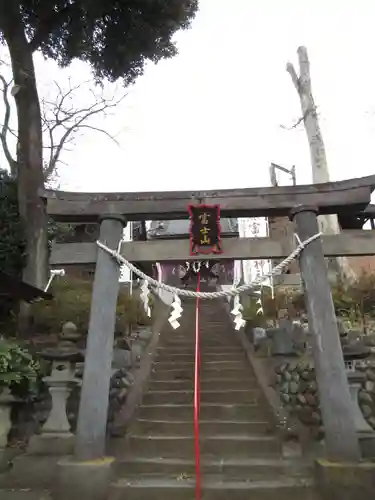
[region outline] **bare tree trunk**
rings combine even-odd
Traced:
[[[312,92],[310,70],[310,65],[306,47],[298,47],[298,53],[300,74],[299,78],[293,64],[288,63],[287,68],[300,98],[301,110],[310,150],[313,183],[324,183],[330,181],[329,173],[324,142],[320,128],[317,111]],[[319,226],[321,231],[326,234],[336,234],[340,233],[340,227],[337,215],[331,215],[319,216]],[[339,272],[342,277],[353,279],[356,277],[348,262],[347,258],[341,257],[330,261],[330,267]]]
[[[14,82],[13,94],[15,99],[18,117],[17,174],[19,209],[26,235],[26,244],[27,262],[23,274],[23,279],[30,284],[43,289],[46,284],[48,268],[47,221],[45,205],[38,195],[38,189],[43,187],[44,183],[43,170],[43,155],[41,114],[36,82],[32,51],[25,36],[17,5],[12,8],[10,1],[8,14],[12,22],[6,21],[2,30],[10,52]],[[29,311],[26,306],[22,311],[24,316]],[[12,29],[6,29],[9,25]]]

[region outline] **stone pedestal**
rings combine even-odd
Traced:
[[[51,377],[45,377],[44,381],[49,385],[49,389],[52,399],[52,407],[48,418],[42,429],[42,433],[31,438],[29,445],[28,452],[36,454],[59,454],[64,455],[72,453],[74,446],[74,436],[71,432],[66,410],[67,402],[69,396],[73,388],[79,381],[74,379],[70,380],[56,380],[52,374]]]

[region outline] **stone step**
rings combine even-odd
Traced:
[[[218,434],[227,435],[270,435],[273,431],[272,425],[267,420],[261,421],[236,421],[232,420],[224,421],[200,420],[199,427],[201,436],[214,436]],[[175,420],[157,420],[137,419],[131,426],[129,432],[137,434],[148,434],[155,433],[160,435],[164,434],[180,436],[181,435],[189,435],[193,433],[193,415],[191,415],[191,419],[183,421]]]
[[[217,338],[223,338],[232,339],[238,341],[238,336],[234,332],[232,328],[226,328],[222,326],[218,327],[213,325],[206,325],[203,327],[201,327],[199,334],[200,339],[203,339],[207,336]],[[196,338],[196,334],[195,327],[190,324],[186,328],[182,327],[177,330],[172,331],[168,336],[170,338],[177,338],[190,337],[191,339]],[[164,332],[163,337],[166,338],[166,332]],[[195,321],[194,320],[193,325],[194,325]]]
[[[238,342],[238,334],[233,332],[232,328],[214,327],[206,327],[206,326],[200,329],[199,336],[200,340],[210,337],[218,339],[222,338]],[[194,326],[195,320],[193,320],[192,323],[185,328],[180,328],[177,330],[173,330],[170,332],[163,331],[162,335],[162,339],[169,340],[175,338],[179,339],[184,338],[193,339],[195,340],[196,336],[196,332]]]
[[[212,307],[204,306],[209,303],[205,300],[200,302],[199,311],[202,316],[212,317],[216,323],[219,319],[224,318],[228,321],[228,317],[227,313],[224,309],[216,307],[217,303]],[[188,303],[182,305],[183,309],[185,310],[188,317],[195,317],[196,311],[196,303],[192,302]]]
[[[233,329],[233,325],[229,317],[221,314],[216,314],[211,312],[205,311],[200,311],[200,324],[202,329],[204,328]],[[178,331],[181,329],[188,328],[195,329],[195,322],[196,314],[195,309],[192,314],[185,309],[182,314],[181,321],[181,327],[174,331]]]
[[[202,353],[214,350],[220,350],[223,352],[231,352],[231,349],[238,347],[237,344],[226,342],[213,342],[208,342],[200,344],[200,351],[202,355]],[[163,347],[167,347],[165,348],[173,350],[177,353],[177,349],[183,348],[190,351],[195,351],[195,342],[178,341],[174,341],[174,343],[163,344]]]
[[[156,351],[158,355],[165,354],[194,354],[195,350],[195,345],[187,347],[181,347],[177,346],[173,348],[166,347],[162,345]],[[205,349],[203,352],[206,354],[217,354],[234,353],[243,354],[243,348],[240,346],[233,345],[228,347],[225,349],[221,348],[221,346],[214,346],[209,350]]]
[[[214,328],[222,330],[224,329],[229,330],[233,330],[233,324],[230,320],[231,318],[226,317],[222,315],[217,315],[202,311],[200,313],[200,327],[202,330],[208,328]],[[189,328],[192,330],[195,330],[195,321],[196,317],[195,312],[192,314],[185,310],[182,315],[181,320],[181,324],[179,328],[173,331],[177,332],[185,330]]]
[[[200,380],[203,381],[207,379],[237,379],[241,378],[248,381],[254,380],[254,375],[249,367],[247,368],[227,368],[215,369],[201,369],[200,374]],[[194,380],[194,365],[187,369],[180,368],[166,369],[153,369],[150,376],[150,381],[152,382],[158,380],[180,380],[189,381]]]
[[[281,442],[273,436],[265,436],[257,435],[253,436],[247,435],[230,436],[224,435],[215,435],[213,436],[200,436],[200,453],[202,457],[231,458],[265,457],[274,456],[278,456],[281,452]],[[194,458],[195,444],[194,436],[192,434],[187,436],[153,435],[139,435],[131,434],[126,437],[126,443],[124,443],[124,451],[129,456],[138,456],[172,458]]]
[[[204,339],[206,337],[212,337],[221,338],[232,339],[238,342],[238,334],[234,331],[232,327],[229,328],[221,326],[207,326],[208,320],[206,320],[206,325],[203,327],[201,326],[199,334],[200,339]],[[172,330],[169,332],[164,331],[162,334],[164,339],[181,338],[185,337],[196,338],[195,323],[195,318],[186,327],[182,327],[176,330]],[[201,325],[204,325],[203,321],[201,321]]]
[[[207,299],[200,300],[199,308],[199,312],[203,315],[212,316],[215,318],[219,316],[224,317],[228,320],[228,316],[226,310],[220,307],[217,307],[218,303],[216,301],[220,299],[211,300]],[[189,297],[185,303],[182,299],[182,306],[188,317],[195,317],[196,311],[196,298],[191,298]],[[212,304],[211,306],[208,304]]]
[[[245,371],[250,369],[249,365],[246,359],[241,360],[219,361],[206,361],[202,358],[201,365],[201,372],[207,371],[224,370],[231,369],[237,370],[241,370]],[[164,371],[180,369],[194,370],[195,361],[158,361],[156,360],[153,365],[153,370],[158,371]]]
[[[222,331],[233,332],[233,323],[226,318],[220,317],[210,314],[200,313],[200,330],[201,332],[209,330],[212,331]],[[171,332],[174,332],[176,334],[188,331],[195,332],[196,329],[195,324],[195,314],[189,317],[188,312],[187,315],[181,317],[180,327],[174,331],[171,327]]]
[[[212,459],[202,459],[200,463],[202,473],[205,477],[219,474],[227,480],[247,480],[252,481],[269,478],[277,478],[288,475],[293,474],[293,477],[306,477],[312,473],[311,469],[312,467],[307,464],[290,460],[263,458],[234,459],[220,460],[214,458]],[[144,475],[156,477],[163,475],[171,479],[179,477],[194,479],[196,469],[195,460],[191,460],[174,458],[145,458],[123,457],[116,461],[115,466],[115,471],[118,477],[123,478],[125,477],[130,479]]]
[[[201,354],[201,362],[222,361],[246,361],[246,356],[244,352],[220,352],[214,353],[202,351]],[[185,353],[172,353],[158,352],[154,362],[195,362],[195,352]]]
[[[202,403],[200,407],[200,420],[213,420],[218,421],[226,420],[247,421],[253,420],[258,421],[268,420],[268,408],[265,406],[250,404],[233,404],[229,405],[206,403]],[[193,419],[194,409],[193,405],[176,405],[167,404],[163,405],[141,405],[138,410],[138,418],[162,420],[188,420]]]
[[[237,334],[234,333],[232,325],[216,325],[210,324],[210,319],[201,318],[201,325],[199,333],[200,333],[200,338],[202,338],[207,334],[220,336],[224,335],[231,338],[237,338]],[[185,325],[182,326],[176,330],[172,330],[168,334],[171,336],[177,337],[185,335],[195,336],[196,331],[195,328],[195,318]],[[167,333],[165,330],[164,334]]]
[[[217,304],[218,306],[217,300],[221,299],[214,299],[213,301],[208,299],[204,299],[200,301],[199,308],[200,313],[205,315],[217,317],[218,316],[222,316],[228,318],[226,311],[220,307],[218,309]],[[195,316],[196,310],[196,299],[189,297],[185,303],[182,299],[182,306],[189,316]]]
[[[227,390],[219,390],[215,391],[211,390],[201,390],[200,395],[201,403],[232,404],[250,403],[251,404],[259,404],[261,397],[260,390],[251,390],[247,389],[243,390],[239,389],[229,391]],[[142,403],[146,405],[161,404],[191,404],[194,400],[194,391],[181,391],[177,390],[173,391],[152,390],[144,394],[142,398]]]
[[[223,350],[227,347],[240,347],[236,339],[228,338],[224,336],[208,336],[204,338],[201,338],[199,343],[201,351],[207,350],[211,346],[218,346],[216,347],[225,346],[221,349]],[[163,346],[170,347],[170,346],[174,347],[184,345],[194,350],[195,348],[195,337],[186,335],[182,337],[174,337],[170,339],[163,339]]]
[[[52,500],[52,494],[47,490],[42,490],[20,489],[0,489],[0,499],[5,500]]]
[[[211,313],[203,311],[200,311],[200,329],[202,330],[208,328],[216,328],[222,330],[224,329],[229,330],[227,329],[233,330],[233,324],[230,317],[220,314]],[[180,327],[173,331],[177,332],[189,329],[195,330],[195,325],[196,315],[195,310],[192,315],[186,309],[182,314],[180,323]]]
[[[223,350],[229,349],[234,347],[238,347],[237,341],[232,341],[224,338],[219,340],[212,339],[202,340],[200,344],[201,351],[206,350],[213,348],[220,348]],[[162,346],[170,349],[179,348],[184,347],[182,348],[195,349],[195,340],[192,340],[184,338],[175,338],[163,341]]]
[[[311,482],[296,478],[289,479],[285,478],[278,480],[269,479],[262,481],[222,481],[220,477],[206,480],[203,485],[202,500],[249,500],[317,500],[318,498]],[[193,500],[195,496],[195,479],[177,478],[173,479],[155,478],[141,478],[130,481],[124,479],[112,484],[109,499],[111,500]]]
[[[223,332],[208,332],[203,335],[200,335],[199,341],[200,345],[204,345],[204,344],[209,342],[213,343],[224,343],[237,347],[241,347],[241,345],[236,337],[227,334]],[[172,342],[184,342],[189,343],[195,345],[196,339],[195,333],[192,332],[179,335],[162,336],[160,345]]]
[[[200,379],[200,387],[202,391],[213,390],[211,391],[222,390],[247,389],[258,389],[258,383],[255,377],[237,378],[208,378]],[[148,388],[150,390],[177,390],[182,391],[186,390],[188,391],[193,389],[194,385],[193,378],[186,380],[157,380],[153,379],[149,381]]]

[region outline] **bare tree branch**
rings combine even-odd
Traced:
[[[92,96],[93,103],[81,108],[77,108],[75,103],[72,103],[72,99],[78,91],[83,89],[85,85],[91,84],[89,82],[85,82],[79,85],[73,86],[69,80],[69,89],[64,91],[57,82],[54,82],[57,92],[57,96],[51,100],[44,99],[42,102],[43,112],[43,130],[48,139],[49,160],[46,162],[45,173],[45,179],[48,180],[56,169],[57,165],[61,160],[60,158],[63,151],[67,149],[67,144],[73,144],[77,135],[80,130],[87,129],[102,133],[109,138],[119,146],[118,142],[113,135],[103,128],[89,123],[90,119],[101,114],[108,116],[108,111],[118,106],[126,96],[124,93],[120,98],[107,98],[102,95],[99,98],[89,87],[88,94]]]
[[[61,158],[63,152],[72,151],[80,131],[87,131],[100,132],[119,146],[118,141],[105,127],[101,127],[98,119],[101,115],[106,118],[111,114],[110,109],[114,110],[123,100],[127,96],[122,92],[120,97],[112,96],[107,98],[103,92],[98,95],[93,91],[94,86],[92,81],[86,81],[76,85],[69,79],[67,88],[63,88],[57,81],[53,81],[53,89],[50,95],[41,99],[42,130],[43,134],[45,155],[44,162],[44,173],[45,183],[54,178],[58,164],[63,162]],[[3,75],[0,75],[5,110],[2,126],[0,123],[0,143],[10,167],[12,175],[17,175],[17,163],[11,154],[8,139],[8,134],[13,135],[17,141],[17,132],[11,129],[10,122],[12,109],[10,99],[12,81],[8,82]],[[83,100],[85,101],[81,107],[76,104]]]
[[[312,102],[313,105],[308,107],[294,125],[288,127],[281,125],[280,127],[287,130],[292,130],[298,127],[301,123],[306,121],[307,117],[312,113],[316,113],[317,110],[311,93],[310,76],[310,66],[307,54],[307,51],[305,47],[298,47],[298,54],[300,70],[300,77],[297,73],[293,64],[289,62],[286,66],[286,70],[290,75],[293,83],[301,99],[302,99],[302,94],[306,94],[309,98],[309,102]]]
[[[290,75],[293,82],[298,93],[300,92],[300,84],[299,79],[297,75],[297,73],[292,63],[287,63],[286,68],[287,71]]]
[[[116,138],[110,134],[105,130],[101,128],[83,124],[79,127],[82,128],[84,128],[91,129],[91,130],[99,132],[105,135],[110,139],[118,146],[120,146],[120,145]]]
[[[5,107],[4,120],[3,124],[1,126],[0,135],[0,139],[3,150],[11,171],[11,175],[16,178],[17,172],[17,162],[13,157],[10,151],[9,145],[7,139],[8,132],[12,132],[9,125],[10,124],[11,110],[8,93],[12,80],[9,82],[7,82],[3,75],[0,74],[0,80],[2,84],[2,90],[4,106]]]
[[[280,128],[287,130],[292,130],[296,128],[303,122],[304,122],[309,113],[313,110],[309,109],[307,109],[304,114],[304,115],[299,118],[295,124],[290,127],[287,127],[283,125],[280,125]]]

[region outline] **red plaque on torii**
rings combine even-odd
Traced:
[[[222,253],[221,236],[220,211],[220,205],[189,205],[188,210],[190,217],[190,228],[189,232],[190,236],[190,254],[193,255],[214,253],[218,254]]]

